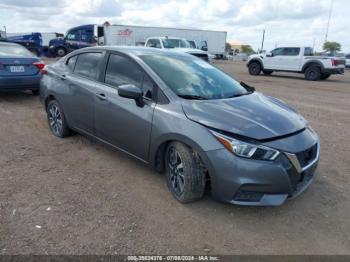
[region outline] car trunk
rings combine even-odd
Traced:
[[[32,63],[37,62],[38,62],[38,59],[34,58],[28,58],[22,57],[14,58],[4,57],[0,57],[0,76],[28,76],[35,75],[39,73],[39,68]]]

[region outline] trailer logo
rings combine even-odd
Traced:
[[[133,31],[129,29],[124,29],[126,30],[119,30],[117,34],[118,36],[127,37],[131,36],[131,35]]]

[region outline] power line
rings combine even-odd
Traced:
[[[331,0],[331,3],[330,7],[328,20],[327,25],[325,38],[325,42],[329,41],[328,40],[328,36],[330,24],[330,22],[332,15],[333,10],[334,0]]]

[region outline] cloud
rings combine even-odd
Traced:
[[[5,24],[10,32],[36,31],[51,31],[64,32],[74,26],[93,23],[100,24],[107,20],[112,23],[151,26],[161,26],[218,30],[228,32],[228,38],[251,44],[255,49],[260,46],[262,30],[267,27],[266,40],[266,47],[270,49],[277,45],[295,44],[306,45],[313,45],[314,41],[319,50],[324,40],[330,4],[330,0],[224,0],[152,0],[148,1],[140,0],[76,0],[72,1],[64,0],[0,0],[0,25]],[[330,29],[329,39],[341,42],[345,51],[350,51],[350,40],[345,30],[350,22],[350,6],[347,0],[336,0],[334,6],[333,18]]]

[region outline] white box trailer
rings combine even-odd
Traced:
[[[166,37],[164,36],[182,38],[200,43],[205,41],[207,44],[208,52],[214,55],[221,56],[225,54],[225,49],[227,34],[227,32],[221,31],[217,31],[193,29],[168,28],[164,27],[151,27],[141,26],[119,25],[108,25],[104,27],[104,39],[103,43],[99,40],[99,44],[112,45],[130,46],[141,45],[145,42],[148,37]]]

